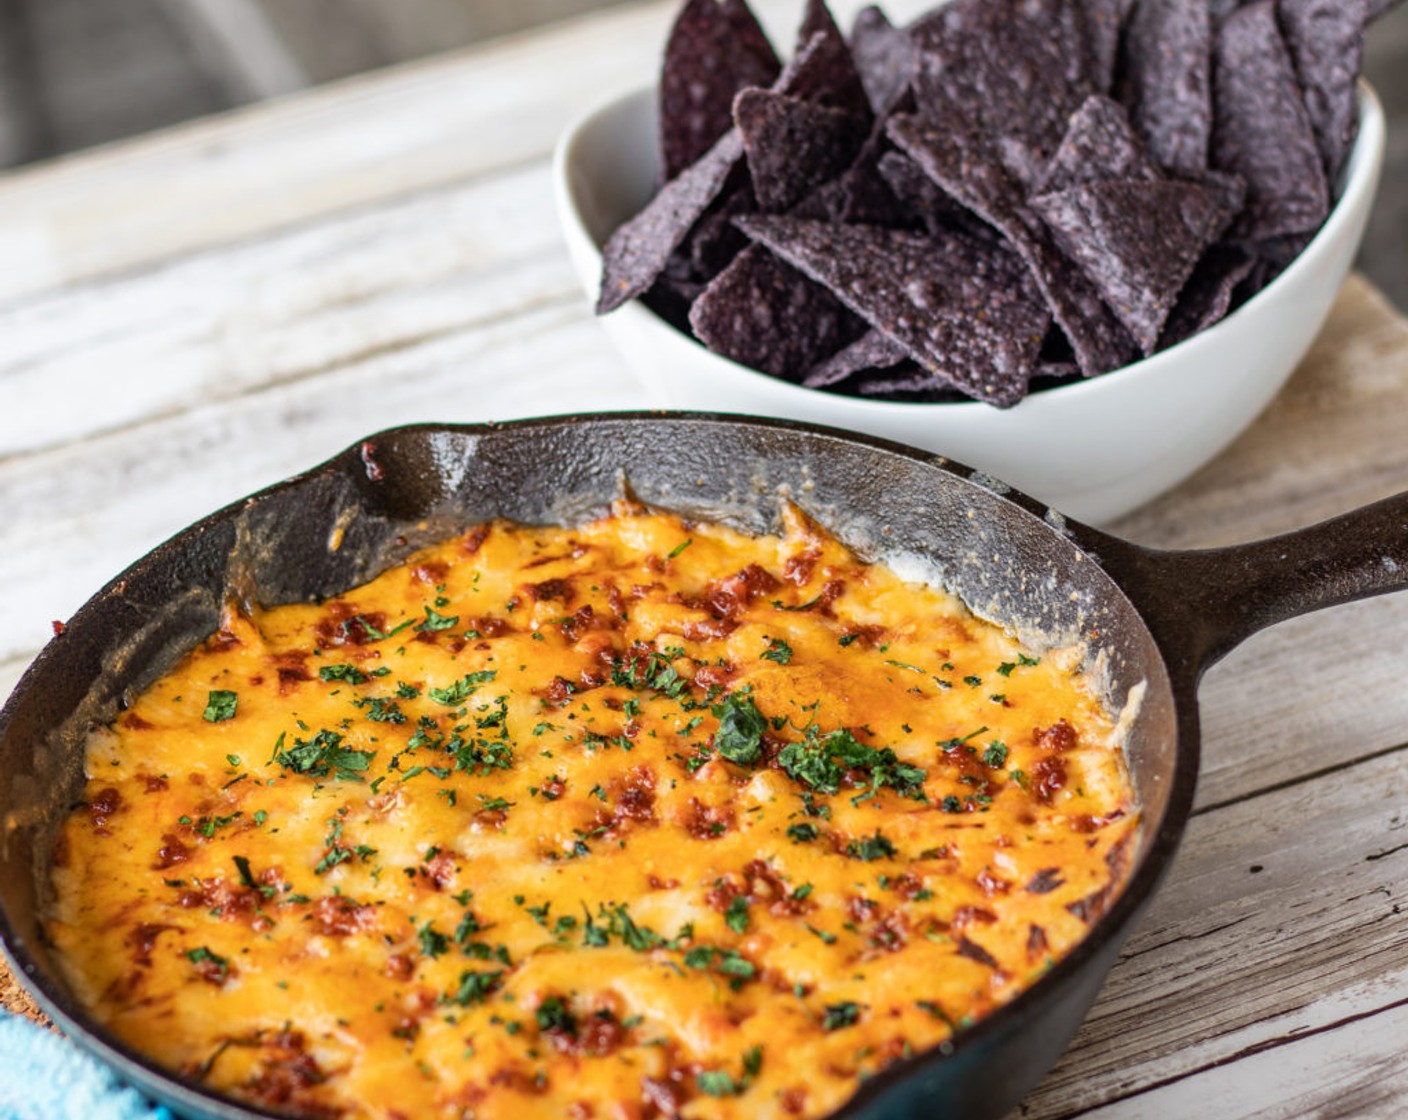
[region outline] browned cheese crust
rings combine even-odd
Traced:
[[[86,798],[56,843],[56,907],[48,926],[73,985],[101,1023],[163,1064],[230,1095],[298,1117],[819,1117],[847,1100],[864,1077],[942,1041],[1021,991],[1080,939],[1123,880],[1137,815],[1113,724],[1082,677],[1074,651],[1031,652],[944,593],[863,561],[791,508],[780,536],[758,537],[623,505],[609,518],[571,529],[482,524],[331,601],[226,616],[221,629],[90,741]]]

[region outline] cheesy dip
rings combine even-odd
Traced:
[[[779,536],[757,537],[620,503],[610,517],[573,529],[484,523],[327,602],[225,614],[221,628],[89,741],[86,795],[55,841],[52,935],[77,994],[115,1035],[186,1078],[274,1113],[295,1117],[476,1118],[817,1117],[843,1105],[865,1077],[945,1039],[1021,991],[1080,939],[1122,883],[1137,815],[1114,728],[1069,653],[1033,653],[944,593],[859,559],[793,508]]]

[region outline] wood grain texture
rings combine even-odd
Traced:
[[[230,116],[0,181],[0,381],[0,688],[6,695],[52,630],[108,578],[196,517],[335,453],[376,428],[423,420],[476,420],[651,404],[592,322],[551,220],[546,154],[573,101],[593,100],[650,66],[670,4],[650,4]],[[1019,1113],[1031,1119],[1089,1114],[1102,1120],[1390,1115],[1408,1090],[1408,745],[1408,595],[1401,594],[1299,618],[1254,637],[1208,674],[1201,693],[1206,755],[1195,816],[1166,886],[1128,946],[1075,1046]],[[1408,323],[1357,276],[1347,283],[1319,340],[1278,400],[1228,451],[1177,490],[1115,526],[1130,539],[1160,547],[1217,546],[1290,529],[1408,487]],[[795,4],[764,8],[784,28]],[[564,75],[553,97],[542,91],[544,73]]]

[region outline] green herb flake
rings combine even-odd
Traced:
[[[1000,769],[1005,765],[1008,755],[1008,747],[999,740],[992,740],[981,756],[982,762],[987,766],[994,769]]]
[[[746,895],[737,895],[731,899],[725,911],[724,919],[729,928],[740,935],[746,933],[749,922],[748,913],[749,903]]]
[[[458,624],[460,616],[448,616],[440,614],[430,606],[424,607],[425,619],[416,625],[414,629],[418,632],[435,632],[447,630]],[[437,598],[437,605],[445,605],[445,600]]]
[[[207,704],[202,714],[205,721],[214,723],[225,721],[235,717],[238,704],[238,697],[236,692],[227,690],[209,690]]]
[[[714,736],[714,748],[725,759],[739,765],[754,765],[761,757],[762,737],[767,728],[767,721],[751,698],[733,694],[711,707],[711,711],[719,720],[719,727]]]
[[[860,1008],[855,1001],[844,1001],[840,1003],[825,1005],[822,1023],[823,1029],[828,1032],[854,1025],[859,1020]]]
[[[760,655],[762,659],[772,661],[780,665],[788,665],[795,654],[792,648],[785,640],[778,638],[771,638],[769,642],[768,648]]]

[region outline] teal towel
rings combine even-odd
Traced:
[[[59,1036],[17,1016],[0,1012],[0,1120],[173,1120],[166,1108],[154,1105],[118,1080],[113,1072]]]

